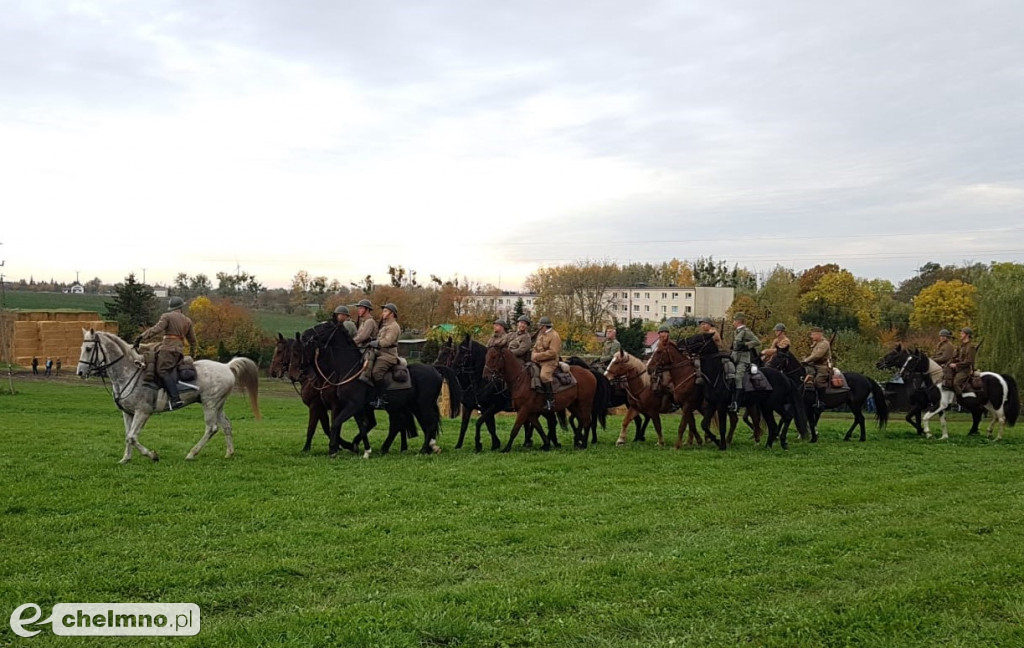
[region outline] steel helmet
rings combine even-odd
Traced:
[[[395,317],[398,317],[398,311],[397,307],[394,303],[388,302],[382,307],[389,310],[393,313]]]
[[[670,331],[670,327],[666,325],[663,325],[658,328],[657,332],[659,333],[666,332],[664,333],[669,333]]]
[[[367,299],[362,299],[355,305],[358,307],[363,307],[369,310],[373,310],[373,306],[371,302]]]
[[[775,325],[774,330],[778,332],[779,331],[787,331],[786,327],[783,323],[779,323]]]
[[[544,316],[539,319],[538,325],[543,326],[548,326],[548,327],[552,326],[552,322],[550,318],[546,316]]]
[[[509,327],[506,321],[502,319],[496,319],[494,323],[495,325],[499,325],[501,326],[507,331]]]
[[[334,314],[341,314],[350,315],[350,312],[347,306],[343,305],[339,305],[333,310]]]
[[[946,329],[942,329],[939,333],[940,336],[949,338],[953,336],[950,330]]]
[[[184,301],[181,297],[175,296],[170,298],[168,306],[168,310],[176,310],[182,308],[184,305]]]
[[[746,323],[746,315],[742,313],[737,313],[733,315],[733,321],[737,321],[742,323]]]
[[[972,336],[973,334],[973,330],[969,327],[963,327],[960,332],[967,334],[968,336]]]
[[[520,316],[517,320],[517,322],[524,322],[528,324],[528,325],[531,323],[529,317],[525,314]]]

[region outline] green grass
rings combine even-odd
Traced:
[[[276,337],[279,332],[286,337],[293,337],[296,332],[301,332],[315,325],[318,321],[310,314],[290,314],[261,311],[256,311],[254,314],[261,328],[269,335]]]
[[[4,296],[4,307],[12,309],[33,310],[65,310],[105,312],[105,302],[110,301],[113,297],[91,294],[67,294],[51,292],[12,291],[7,290]]]
[[[265,420],[255,422],[241,395],[230,398],[228,412],[235,424],[236,456],[225,461],[222,438],[215,438],[194,463],[182,459],[201,433],[198,410],[162,415],[149,423],[141,440],[163,457],[155,464],[137,456],[130,465],[117,466],[123,447],[120,417],[99,383],[17,380],[18,395],[0,395],[0,619],[27,601],[48,609],[57,602],[195,602],[202,610],[202,630],[196,638],[104,640],[104,645],[301,646],[1024,646],[1024,531],[1020,433],[1014,429],[1000,444],[965,435],[967,425],[957,417],[949,443],[918,439],[901,420],[884,432],[870,430],[867,444],[841,442],[849,418],[838,414],[824,423],[821,444],[793,442],[788,452],[755,447],[744,431],[730,450],[659,448],[649,444],[615,448],[611,429],[587,451],[516,450],[510,455],[453,451],[457,422],[445,421],[441,456],[399,455],[326,459],[326,439],[318,435],[311,456],[301,455],[306,411],[287,385],[266,382],[261,402]],[[0,644],[82,645],[48,633],[18,641],[0,620]]]

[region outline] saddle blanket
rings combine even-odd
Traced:
[[[765,391],[765,392],[772,391],[773,389],[768,379],[760,371],[757,373],[746,373],[743,380],[744,390],[746,392]]]
[[[558,367],[553,375],[552,382],[552,390],[554,394],[576,385],[577,382],[570,370],[570,365],[563,362],[559,362]],[[540,366],[531,362],[526,364],[526,369],[530,378],[532,388],[539,391],[541,389],[540,372]]]

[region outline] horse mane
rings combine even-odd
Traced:
[[[135,351],[134,347],[118,336],[110,332],[91,330],[95,340],[108,340],[117,346],[124,355],[134,360],[141,358],[141,354]]]

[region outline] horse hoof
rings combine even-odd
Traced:
[[[812,435],[810,442],[811,443],[817,443],[818,441],[818,435],[814,434],[816,435]]]
[[[782,442],[780,444],[781,449],[785,451],[788,450],[788,443]]]
[[[482,452],[482,448],[483,448],[482,444],[476,444],[474,447],[474,453],[478,453]],[[494,450],[494,448],[491,449]]]
[[[371,451],[372,450],[368,449],[362,454],[362,459],[369,459],[371,455]]]
[[[616,446],[623,446],[625,445],[625,441],[621,440],[619,440],[616,442]]]
[[[159,455],[155,452],[153,452],[151,459],[154,462],[158,462],[159,460]]]

